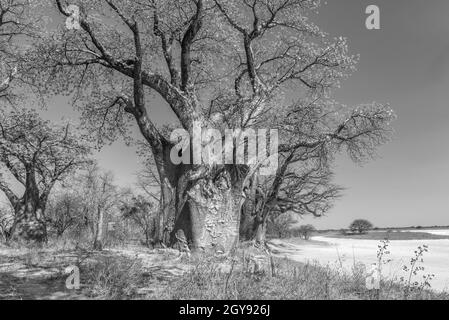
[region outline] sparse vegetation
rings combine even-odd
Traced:
[[[268,222],[267,227],[267,234],[269,237],[273,237],[282,239],[290,237],[291,233],[292,226],[296,223],[296,220],[289,214],[283,214],[277,217],[272,217],[272,219]]]
[[[275,277],[271,271],[271,266],[267,260],[262,271],[254,273],[249,265],[240,258],[233,259],[233,268],[223,268],[223,262],[208,258],[195,265],[187,275],[172,282],[169,287],[165,299],[212,299],[251,300],[255,299],[270,300],[327,300],[334,299],[338,300],[345,299],[350,300],[361,299],[365,300],[378,299],[378,295],[366,289],[365,282],[367,275],[365,265],[355,263],[351,271],[346,271],[329,265],[325,267],[315,263],[304,264],[292,262],[285,259],[275,259]],[[379,293],[382,299],[389,300],[402,299],[405,291],[406,287],[397,282],[384,280]],[[424,289],[412,292],[412,299],[438,299],[449,300],[449,295],[444,293],[437,293]]]
[[[87,291],[86,295],[91,298],[106,300],[129,300],[137,297],[137,289],[143,286],[144,276],[144,271],[140,260],[121,257],[100,257],[97,261],[85,268],[82,273],[83,279],[85,279],[85,284]]]
[[[334,180],[340,155],[359,165],[373,158],[378,148],[390,141],[395,113],[388,104],[375,102],[356,105],[336,101],[335,92],[357,68],[358,55],[351,52],[346,37],[332,37],[312,21],[320,6],[320,0],[241,0],[72,1],[0,0],[0,194],[9,206],[0,208],[0,299],[44,299],[63,298],[128,300],[133,299],[236,299],[449,299],[448,294],[431,291],[434,274],[425,274],[424,259],[428,246],[419,246],[401,278],[382,278],[383,266],[390,264],[390,239],[449,239],[448,237],[394,230],[371,232],[373,225],[368,220],[356,220],[336,237],[348,239],[386,239],[378,246],[376,270],[380,278],[380,290],[367,288],[367,267],[356,259],[348,271],[339,255],[339,265],[293,262],[302,248],[278,239],[295,238],[296,243],[315,248],[331,244],[311,238],[318,232],[312,224],[296,227],[300,216],[324,217],[345,190]],[[135,166],[138,161],[120,161],[137,175],[138,182],[126,188],[115,181],[114,174],[101,168],[96,151],[119,141],[137,147],[142,166]],[[49,100],[71,104],[80,115],[59,125],[49,119],[57,117],[47,105]],[[71,267],[81,272],[81,287],[71,292],[63,283]],[[184,131],[178,144],[172,133]],[[170,117],[161,121],[155,116],[159,112]],[[281,249],[270,245],[279,240]],[[43,107],[33,110],[28,105]]]
[[[62,290],[69,299],[112,299],[116,300],[139,299],[199,299],[254,300],[263,299],[300,300],[305,299],[318,300],[355,300],[360,299],[367,300],[426,299],[449,300],[449,294],[432,291],[430,284],[432,274],[419,280],[424,271],[422,259],[428,247],[422,246],[415,254],[408,269],[410,277],[398,279],[387,279],[382,277],[379,291],[373,292],[366,288],[367,269],[364,264],[355,261],[351,269],[347,270],[335,265],[321,265],[317,263],[301,263],[268,255],[259,250],[244,244],[232,257],[219,257],[209,254],[197,254],[189,257],[181,255],[174,250],[161,250],[143,251],[139,256],[126,254],[127,250],[118,250],[101,253],[65,247],[58,250],[29,248],[23,256],[23,248],[16,252],[16,256],[10,255],[9,262],[14,261],[34,270],[44,270],[50,262],[56,269],[51,277],[38,281],[47,291],[29,293],[20,280],[15,280],[11,273],[6,276],[8,288],[0,284],[0,299],[19,297],[35,298],[50,295],[50,290]],[[81,289],[75,292],[66,291],[62,286],[65,278],[61,270],[69,263],[80,266],[82,285]],[[379,246],[377,257],[379,266],[385,266],[391,263],[389,256],[389,241],[384,241]],[[31,285],[34,280],[30,280],[30,289],[37,284]]]

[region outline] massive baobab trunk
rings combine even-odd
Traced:
[[[158,224],[158,240],[167,245],[174,245],[176,241],[176,232],[182,229],[192,250],[204,250],[211,249],[217,251],[229,252],[238,241],[241,203],[241,189],[238,181],[232,181],[230,173],[224,170],[220,173],[207,173],[197,178],[193,178],[191,174],[193,169],[189,166],[182,165],[172,169],[170,177],[164,176],[160,177],[163,182],[161,186],[162,195],[161,204],[161,209]],[[202,165],[199,170],[202,171]]]
[[[233,249],[238,240],[239,235],[240,207],[240,198],[239,189],[227,184],[226,178],[222,177],[222,180],[214,181],[210,178],[203,179],[197,182],[188,192],[187,209],[183,213],[189,215],[190,221],[190,231],[192,246],[193,249],[199,249],[212,248],[216,251],[228,252]]]
[[[164,137],[154,134],[146,119],[140,117],[138,121],[142,132],[149,142],[159,177],[161,191],[160,210],[156,225],[156,233],[155,242],[168,246],[176,244],[176,232],[181,229],[186,236],[191,248],[195,250],[208,249],[212,248],[218,251],[229,252],[238,239],[238,233],[240,217],[241,183],[233,174],[233,166],[224,166],[216,167],[205,164],[200,165],[174,164],[171,158],[171,154],[174,144],[168,141]]]
[[[26,173],[25,193],[20,200],[16,200],[13,205],[15,213],[14,223],[12,233],[12,238],[21,238],[27,241],[44,242],[47,238],[47,233],[44,215],[47,197],[45,195],[41,196],[39,194],[39,190],[36,182],[35,169],[31,166],[27,164]]]
[[[19,202],[15,207],[15,219],[12,232],[11,233],[12,238],[19,238],[28,241],[32,241],[40,243],[45,242],[47,238],[47,233],[46,224],[43,216],[44,210],[43,205],[31,197],[25,195],[24,199]]]

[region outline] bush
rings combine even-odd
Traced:
[[[269,221],[267,227],[267,235],[274,237],[277,237],[281,239],[289,238],[292,234],[291,229],[292,225],[297,221],[289,214],[283,214]]]
[[[353,232],[357,232],[361,234],[365,233],[373,228],[373,227],[372,223],[367,220],[359,219],[357,220],[356,220],[350,225],[349,229]]]
[[[304,225],[299,227],[298,230],[299,236],[305,240],[309,240],[311,236],[316,230],[316,228],[312,225],[308,224],[310,225]]]
[[[89,296],[96,299],[113,300],[124,300],[136,298],[139,285],[143,280],[143,269],[140,260],[121,257],[102,257],[99,262],[88,266],[84,272],[82,271],[81,276],[87,279],[88,291]]]

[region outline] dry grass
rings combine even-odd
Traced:
[[[164,299],[235,300],[369,300],[402,300],[408,294],[408,300],[449,300],[449,295],[445,293],[438,293],[424,289],[417,289],[407,293],[408,289],[403,285],[391,280],[382,282],[381,291],[367,291],[365,283],[367,275],[363,264],[355,264],[350,273],[333,266],[322,266],[316,263],[310,264],[295,263],[284,259],[273,259],[274,268],[269,260],[260,271],[255,272],[252,264],[242,258],[235,258],[227,264],[232,266],[225,269],[223,261],[217,261],[211,256],[200,260],[191,271],[184,276],[172,282],[165,293]]]
[[[400,300],[405,298],[416,300],[434,299],[439,300],[449,300],[449,295],[422,288],[411,288],[394,281],[384,281],[379,292],[368,291],[365,286],[366,268],[361,264],[355,263],[351,271],[345,271],[337,266],[324,266],[317,263],[304,264],[273,257],[263,251],[245,246],[232,257],[220,257],[204,254],[178,258],[173,251],[147,251],[137,257],[129,249],[125,252],[108,251],[104,253],[96,253],[72,249],[71,253],[57,253],[45,248],[38,250],[14,248],[8,248],[11,260],[18,260],[29,269],[47,268],[53,265],[54,258],[60,256],[67,260],[59,264],[61,271],[68,263],[80,266],[82,288],[77,293],[77,298],[88,299],[107,299],[118,300],[141,299],[151,299],[258,300],[352,300],[356,299],[367,300],[377,299]],[[46,279],[47,291],[57,288],[63,294],[67,294],[61,286],[64,280],[58,273],[56,277]],[[26,282],[19,287],[21,296],[32,298],[39,295],[38,289],[27,295]],[[17,279],[11,272],[8,292],[12,292]],[[41,298],[52,296],[51,292],[46,292]],[[60,246],[60,250],[71,250],[66,246]]]
[[[111,257],[100,257],[97,262],[82,269],[81,272],[84,282],[86,295],[91,298],[102,300],[126,300],[133,299],[138,297],[138,288],[144,284],[144,273],[142,265],[139,259],[135,259]]]

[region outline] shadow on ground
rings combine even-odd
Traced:
[[[0,286],[0,299],[3,300],[77,300],[86,298],[74,291],[70,291],[65,288],[65,277],[53,277],[49,278],[43,277],[35,277],[25,278],[21,276],[18,276],[12,273],[2,273],[0,276],[1,277]]]
[[[170,252],[162,254],[158,252],[141,249],[130,249],[106,250],[102,252],[78,252],[74,250],[61,251],[57,252],[53,251],[25,250],[18,251],[0,248],[0,300],[84,300],[89,299],[88,289],[83,282],[83,270],[81,270],[81,290],[67,290],[65,283],[68,276],[63,272],[67,267],[73,265],[81,265],[85,266],[91,263],[96,263],[102,259],[108,258],[114,261],[125,257],[141,261],[143,266],[142,273],[146,280],[144,285],[137,290],[138,296],[145,298],[158,296],[168,283],[175,278],[182,276],[189,268],[176,258],[177,253]]]

